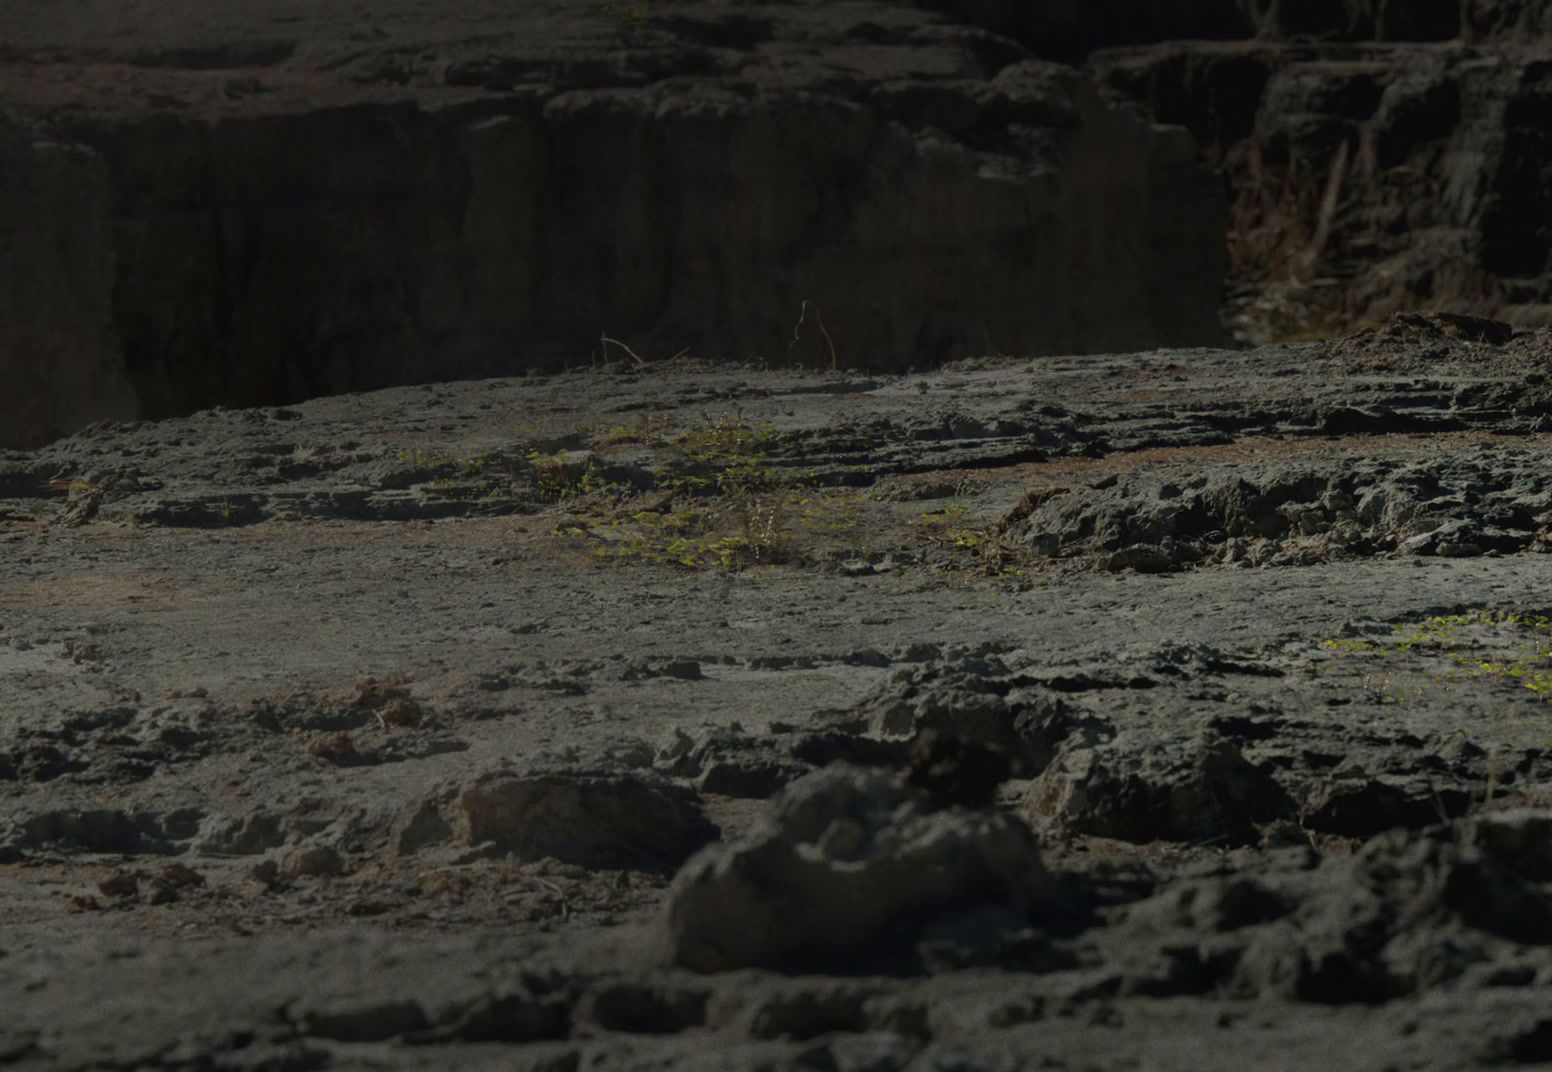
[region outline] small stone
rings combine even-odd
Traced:
[[[1158,573],[1171,571],[1177,564],[1161,548],[1139,544],[1113,552],[1102,561],[1102,569],[1111,572],[1118,572],[1130,569],[1140,573]]]
[[[1473,841],[1478,848],[1499,860],[1527,879],[1538,882],[1552,881],[1552,810],[1536,808],[1517,808],[1498,812],[1487,812],[1472,825]]]
[[[276,883],[280,876],[280,869],[278,863],[273,860],[264,860],[253,866],[249,872],[249,878],[268,887],[273,887]]]
[[[928,791],[944,803],[983,807],[991,803],[999,786],[1011,776],[1013,768],[1012,758],[1002,749],[965,740],[927,728],[919,732],[912,744],[909,784]]]
[[[370,754],[358,751],[352,737],[347,733],[342,732],[323,736],[312,743],[308,750],[310,755],[337,766],[356,766],[368,764],[373,761]]]
[[[819,848],[828,857],[838,860],[854,860],[858,858],[867,843],[867,833],[860,823],[848,818],[840,818],[831,823],[819,841]]]
[[[117,899],[126,899],[136,897],[139,891],[139,881],[144,877],[143,873],[135,871],[121,871],[98,883],[98,889],[103,895]]]
[[[330,877],[340,875],[344,869],[344,861],[338,852],[331,847],[322,845],[305,845],[294,849],[285,855],[280,865],[280,871],[287,875],[311,877]]]
[[[174,862],[166,865],[160,869],[153,881],[177,889],[206,886],[206,879],[202,874],[183,864]]]
[[[189,889],[206,885],[206,880],[203,875],[181,863],[172,863],[161,868],[151,880],[151,891],[147,899],[150,904],[165,904],[179,900],[183,892]]]
[[[391,700],[380,712],[380,717],[385,725],[400,727],[413,727],[420,724],[423,714],[419,705],[413,700],[405,698]]]
[[[701,680],[703,676],[701,665],[699,661],[691,659],[677,659],[666,662],[661,666],[660,671],[663,675],[683,680]]]

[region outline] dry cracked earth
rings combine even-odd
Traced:
[[[1341,340],[1264,349],[967,362],[908,376],[657,364],[399,389],[136,424],[98,424],[38,451],[0,453],[0,1062],[22,1069],[604,1068],[931,1069],[1447,1069],[1552,1062],[1552,706],[1552,337],[1462,317],[1405,317]]]

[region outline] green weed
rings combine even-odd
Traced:
[[[1434,679],[1450,682],[1474,678],[1515,683],[1543,701],[1552,699],[1552,617],[1486,610],[1462,614],[1433,616],[1416,623],[1394,625],[1389,639],[1327,638],[1320,641],[1322,648],[1341,656],[1362,656],[1382,661],[1385,665],[1400,669],[1404,657],[1444,658],[1451,667],[1435,671],[1427,662],[1412,667]],[[1381,702],[1400,702],[1396,696],[1387,692]],[[1414,690],[1414,699],[1423,698],[1422,688]]]

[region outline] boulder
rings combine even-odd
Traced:
[[[718,835],[717,828],[703,816],[694,793],[657,776],[633,773],[558,771],[496,772],[481,777],[457,793],[459,832],[470,846],[485,846],[530,859],[548,857],[591,868],[671,868]]]
[[[778,800],[775,817],[745,839],[709,847],[687,862],[672,883],[664,925],[669,958],[674,964],[702,972],[835,961],[864,951],[891,930],[967,904],[990,903],[1024,913],[1054,897],[1054,881],[1043,867],[1031,832],[1017,816],[997,810],[940,806],[926,792],[905,786],[896,774],[836,764],[791,784]]]

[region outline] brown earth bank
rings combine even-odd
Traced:
[[[1552,337],[1460,316],[1400,318],[1331,343],[960,363],[913,374],[758,369],[682,361],[402,388],[142,423],[103,422],[38,450],[0,452],[0,1061],[22,1069],[239,1068],[1432,1069],[1529,1065],[1552,1060],[1552,813],[1545,770],[1552,678]]]
[[[1218,343],[1225,204],[1185,130],[1161,127],[1104,103],[1093,80],[970,23],[890,0],[606,3],[517,0],[467,5],[392,2],[365,12],[344,2],[204,3],[196,17],[175,0],[111,4],[23,2],[0,33],[0,266],[0,370],[17,388],[0,412],[6,443],[28,447],[94,419],[186,413],[201,406],[275,404],[335,392],[643,356],[902,369],[970,355],[1101,351]]]
[[[493,0],[477,3],[213,2],[16,0],[0,34],[0,444],[33,447],[96,420],[179,415],[210,405],[285,404],[320,394],[685,353],[704,360],[899,370],[966,356],[1078,353],[1323,336],[1399,312],[1455,309],[1533,326],[1547,320],[1552,209],[1542,113],[1550,84],[1536,45],[1549,26],[1544,4],[1503,0],[1183,0],[1073,4],[1003,0]]]

